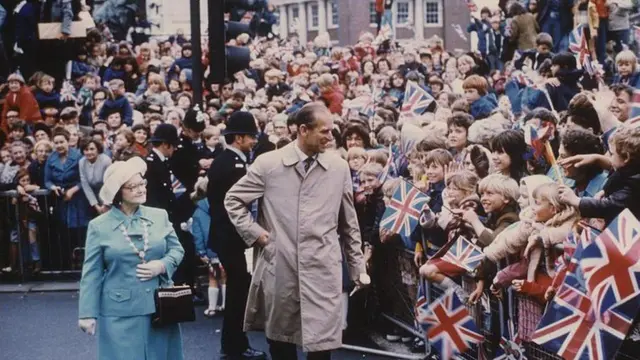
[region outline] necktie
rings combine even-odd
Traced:
[[[313,157],[308,157],[308,158],[304,160],[304,167],[305,173],[308,172],[308,171],[315,160]]]

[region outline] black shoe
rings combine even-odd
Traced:
[[[221,355],[220,359],[231,360],[267,360],[266,353],[261,351],[250,348],[247,348],[243,353],[234,355],[222,354]]]

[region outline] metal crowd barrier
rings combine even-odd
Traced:
[[[11,267],[13,272],[0,272],[0,282],[25,281],[40,279],[79,279],[84,255],[84,246],[86,235],[86,226],[76,226],[77,220],[90,213],[90,208],[84,209],[82,214],[76,212],[77,219],[67,209],[68,203],[48,190],[38,190],[29,194],[35,198],[30,205],[23,196],[19,195],[17,191],[10,191],[0,192],[0,268]],[[39,253],[39,259],[40,270],[35,272],[36,263],[33,256]],[[35,238],[37,249],[31,244]],[[83,196],[81,193],[74,196]]]
[[[468,310],[484,336],[484,341],[478,346],[474,346],[463,354],[458,355],[455,359],[466,359],[471,360],[495,358],[500,345],[500,340],[510,320],[527,359],[532,360],[563,360],[560,356],[531,341],[531,336],[535,330],[545,310],[545,305],[539,303],[531,297],[515,292],[512,288],[508,288],[501,300],[489,292],[485,292],[484,299],[473,305],[467,305]],[[398,285],[391,289],[395,298],[400,304],[397,308],[402,307],[403,313],[392,313],[382,312],[381,316],[388,321],[390,325],[425,340],[425,351],[422,355],[429,355],[433,352],[422,330],[415,321],[408,320],[415,319],[415,305],[418,283],[422,282],[426,290],[427,301],[431,303],[444,294],[444,290],[436,284],[427,283],[419,279],[418,270],[413,263],[413,252],[404,248],[397,251],[401,277],[394,282]],[[626,338],[614,359],[619,360],[640,359],[637,349],[639,343]],[[475,288],[475,281],[469,276],[465,275],[456,280],[469,295]],[[629,334],[640,321],[640,314],[630,329]],[[413,284],[407,276],[411,271],[416,280]]]

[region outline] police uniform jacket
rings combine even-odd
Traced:
[[[199,163],[200,157],[200,153],[198,148],[191,139],[183,135],[180,135],[180,141],[175,151],[169,161],[170,169],[177,179],[181,182],[186,191],[176,197],[176,202],[174,205],[174,217],[177,222],[185,222],[190,218],[195,210],[195,205],[189,196],[193,191],[199,174],[200,168]]]
[[[246,169],[247,165],[245,159],[231,149],[227,148],[214,160],[208,172],[208,176],[209,182],[207,191],[210,207],[211,222],[210,226],[209,247],[216,252],[223,251],[243,251],[246,247],[245,243],[238,234],[235,227],[231,222],[224,206],[224,199],[227,192],[236,182],[246,174]]]
[[[174,222],[174,205],[176,198],[172,188],[171,177],[171,171],[168,159],[161,159],[155,150],[151,150],[149,154],[146,158],[147,168],[146,178],[148,182],[147,187],[147,201],[145,205],[166,210],[172,223]]]

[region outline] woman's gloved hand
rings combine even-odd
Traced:
[[[88,318],[84,319],[79,319],[78,321],[78,325],[81,330],[91,336],[95,335],[96,329],[96,319],[94,318]]]
[[[138,278],[142,281],[147,281],[152,279],[166,272],[164,264],[159,260],[153,260],[147,263],[138,265],[136,270],[136,274]]]

